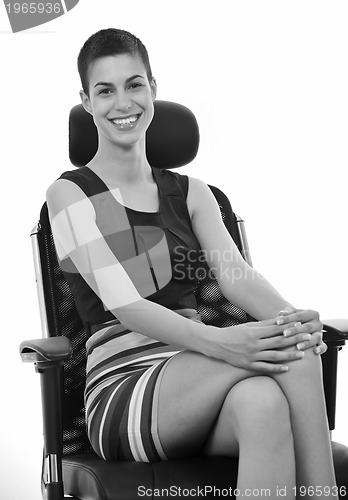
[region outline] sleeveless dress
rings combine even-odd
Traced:
[[[157,427],[158,397],[161,380],[166,363],[180,351],[169,345],[125,328],[105,306],[81,276],[68,257],[61,267],[75,299],[76,306],[89,337],[86,344],[87,356],[85,399],[86,411],[87,433],[94,450],[102,459],[134,460],[144,462],[163,460],[167,459],[158,436]],[[130,276],[142,297],[157,303],[195,321],[201,321],[196,309],[197,304],[194,293],[201,252],[199,244],[193,233],[186,202],[188,177],[169,171],[152,168],[152,174],[158,189],[160,205],[158,212],[140,212],[119,204],[100,177],[86,166],[77,170],[65,172],[60,176],[77,184],[93,203],[96,214],[96,222],[108,245]]]

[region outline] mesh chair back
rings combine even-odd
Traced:
[[[64,393],[62,397],[63,445],[63,456],[93,452],[85,431],[85,419],[84,396],[86,356],[85,345],[87,336],[77,312],[72,294],[58,263],[49,221],[47,207],[45,203],[41,210],[38,237],[38,241],[42,270],[44,292],[49,336],[65,335],[70,339],[73,349],[73,357],[64,363]],[[215,279],[211,276],[207,264],[202,265],[196,292],[198,308],[204,323],[222,327],[244,323],[248,318],[246,313],[236,306],[227,301],[223,296]],[[237,221],[227,197],[217,188],[210,186],[219,204],[223,220],[227,228],[240,250],[242,251]]]
[[[241,324],[251,319],[242,309],[228,301],[222,294],[216,279],[210,274],[208,265],[205,263],[202,267],[201,275],[198,282],[196,290],[197,308],[201,316],[204,323],[220,327],[224,327]],[[240,236],[237,220],[227,196],[220,190],[213,186],[209,186],[215,197],[218,203],[223,221],[226,227],[241,253],[243,254],[242,242]]]
[[[91,452],[92,450],[85,430],[84,395],[86,359],[85,343],[88,338],[76,309],[74,300],[68,284],[65,279],[58,262],[49,220],[46,202],[41,209],[38,236],[38,242],[42,271],[42,275],[49,336],[57,336],[64,335],[70,339],[74,353],[71,358],[64,362],[63,380],[62,409],[63,444],[63,456]]]

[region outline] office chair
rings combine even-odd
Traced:
[[[174,492],[188,495],[189,490],[204,491],[204,498],[214,498],[218,489],[222,494],[235,488],[238,469],[238,459],[226,457],[196,457],[152,463],[144,463],[101,460],[93,451],[86,435],[83,394],[84,390],[86,354],[85,350],[86,334],[76,310],[73,298],[58,263],[48,217],[47,207],[44,203],[40,215],[40,221],[33,231],[32,237],[43,333],[46,338],[22,342],[20,350],[23,361],[34,362],[41,377],[43,409],[44,443],[42,481],[43,496],[49,500],[62,500],[66,494],[77,500],[133,500],[142,496],[146,498],[156,498],[156,492],[166,488]],[[155,101],[155,115],[147,134],[147,155],[151,165],[160,168],[176,168],[191,162],[198,151],[199,139],[198,126],[194,116],[186,107],[166,101]],[[209,273],[206,265],[207,272],[202,272],[196,291],[198,309],[205,323],[222,327],[242,323],[251,319],[246,313],[223,297],[216,282]],[[337,354],[348,337],[348,321],[337,320],[325,325],[324,338],[330,349],[322,356],[326,402],[330,429],[335,429],[335,413]],[[69,139],[70,159],[75,166],[80,167],[89,162],[97,150],[97,133],[91,116],[83,108],[81,104],[71,109],[69,125]],[[250,256],[243,221],[233,212],[228,199],[217,187],[210,186],[219,204],[222,217],[227,228],[245,259],[251,264]],[[348,447],[338,443],[332,443],[338,487],[348,487]]]

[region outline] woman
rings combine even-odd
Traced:
[[[317,312],[294,308],[259,274],[245,263],[221,220],[219,208],[210,190],[203,181],[175,173],[151,168],[146,158],[145,133],[153,117],[156,88],[145,47],[136,37],[122,30],[108,29],[94,34],[86,41],[79,54],[78,66],[83,88],[80,94],[84,108],[93,116],[99,139],[98,151],[89,164],[81,169],[64,173],[47,191],[47,200],[58,256],[75,298],[77,307],[88,332],[86,402],[88,432],[93,448],[104,459],[115,458],[141,461],[162,460],[194,454],[239,456],[238,488],[243,492],[248,488],[269,488],[275,498],[277,488],[286,488],[286,498],[296,498],[295,486],[326,486],[334,498],[335,482],[321,378],[320,354],[327,348],[321,339],[321,324]],[[219,329],[203,324],[195,310],[195,277],[187,272],[193,261],[198,268],[202,251],[227,300],[238,305],[259,321]],[[242,279],[234,280],[237,270]],[[225,260],[226,251],[233,257]]]

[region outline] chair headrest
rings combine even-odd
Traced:
[[[154,117],[146,133],[146,155],[151,166],[161,168],[178,168],[191,162],[196,156],[199,145],[199,129],[195,116],[187,107],[173,102],[156,100],[154,104]],[[69,157],[74,166],[81,167],[88,163],[95,155],[98,145],[98,135],[92,116],[79,104],[72,108],[69,118]]]

